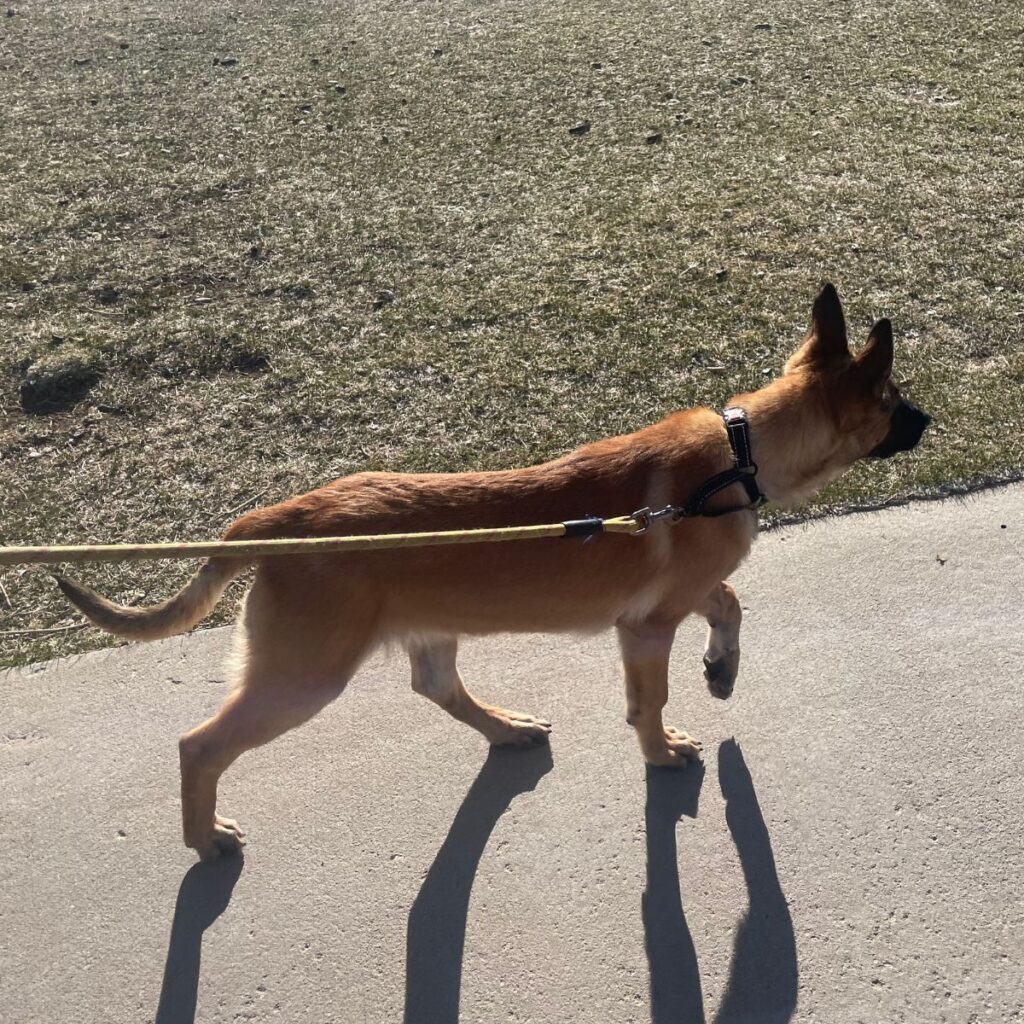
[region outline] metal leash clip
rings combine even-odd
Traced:
[[[676,506],[669,505],[658,511],[654,511],[649,507],[645,507],[632,513],[631,517],[638,524],[639,528],[633,535],[638,536],[646,533],[655,521],[670,516],[674,519],[678,519]]]

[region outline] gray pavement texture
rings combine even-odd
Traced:
[[[702,630],[693,622],[679,632],[667,720],[704,739],[706,769],[645,770],[624,713],[613,637],[506,637],[472,642],[462,658],[467,685],[492,701],[549,716],[556,725],[551,749],[488,752],[480,738],[410,691],[405,658],[396,653],[375,656],[338,701],[311,724],[240,760],[224,778],[220,811],[241,820],[251,840],[244,857],[198,866],[180,841],[176,736],[214,711],[227,689],[222,663],[230,635],[220,629],[0,676],[0,1017],[5,1023],[158,1021],[447,1022],[963,1022],[1024,1020],[1024,745],[1022,739],[1024,488],[1015,485],[958,502],[928,503],[764,534],[734,581],[746,609],[740,682],[730,703],[714,701],[701,684]]]

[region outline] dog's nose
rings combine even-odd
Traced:
[[[908,402],[906,403],[909,414],[908,434],[912,440],[912,447],[917,444],[926,429],[932,420],[931,416],[916,406]]]

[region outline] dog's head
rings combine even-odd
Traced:
[[[849,347],[843,309],[834,285],[826,284],[814,302],[808,336],[786,366],[786,374],[811,375],[822,388],[838,434],[838,460],[849,465],[861,458],[885,458],[915,448],[931,420],[930,416],[902,396],[892,378],[894,351],[892,325],[888,319],[879,320],[873,327],[863,348],[855,354]]]

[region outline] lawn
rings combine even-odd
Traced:
[[[216,535],[235,514],[362,468],[441,470],[512,466],[548,458],[601,435],[633,429],[681,406],[718,403],[775,375],[805,329],[810,301],[824,278],[838,284],[856,339],[882,314],[895,320],[898,376],[937,422],[915,455],[858,469],[823,495],[811,513],[1017,478],[1024,466],[1024,145],[1024,12],[1006,3],[923,0],[542,3],[483,0],[263,3],[18,0],[0,19],[0,543],[197,539]],[[77,623],[41,568],[15,568],[0,576],[0,664],[22,664],[111,642]],[[190,567],[153,563],[83,568],[80,577],[121,600],[152,601],[177,590]]]

